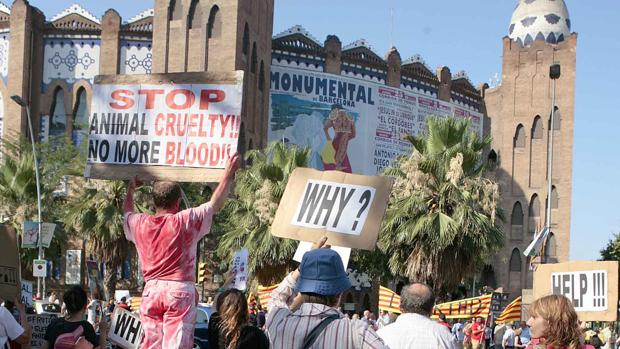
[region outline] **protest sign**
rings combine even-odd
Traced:
[[[540,264],[534,274],[534,284],[533,293],[535,299],[550,294],[564,295],[570,300],[582,321],[616,321],[618,304],[618,262],[597,262],[591,261],[589,262],[572,262],[552,264]]]
[[[123,348],[131,349],[139,347],[143,332],[139,316],[119,307],[115,307],[112,318],[108,334],[108,339],[119,346]]]
[[[120,302],[122,297],[125,297],[128,301],[131,297],[129,290],[115,290],[114,298],[116,302]]]
[[[481,296],[443,303],[435,305],[433,312],[432,318],[437,319],[440,314],[444,314],[448,319],[467,319],[475,317],[488,317],[490,313],[492,294],[486,294]]]
[[[29,307],[33,307],[33,283],[29,281],[23,280],[21,280],[21,300],[20,298],[21,303]]]
[[[162,179],[181,181],[217,181],[228,161],[236,151],[243,119],[241,115],[243,71],[235,72],[207,72],[137,75],[99,76],[95,79],[89,124],[87,163],[85,177],[104,179],[128,179],[136,175],[145,180]]]
[[[30,346],[33,349],[37,349],[42,347],[44,342],[45,342],[44,337],[47,328],[52,321],[58,317],[52,314],[27,314],[27,320],[31,327],[32,331],[32,336]]]
[[[313,243],[305,241],[300,241],[297,249],[293,258],[296,262],[301,262],[303,255],[307,252],[311,250]],[[346,247],[332,246],[331,245],[331,249],[337,252],[340,256],[343,262],[343,265],[346,270],[348,263],[350,257],[351,249]]]
[[[97,262],[92,260],[87,260],[89,261],[86,261],[88,280],[88,284],[91,291],[92,293],[96,289],[103,290]]]
[[[321,235],[327,235],[330,244],[344,247],[374,250],[380,225],[386,209],[393,181],[390,177],[353,175],[338,171],[319,171],[307,168],[296,168],[291,175],[277,211],[271,231],[275,236],[305,241],[316,241]]]
[[[41,228],[41,239],[40,244],[42,247],[49,248],[55,230],[56,224],[50,223],[42,223]]]
[[[14,299],[20,294],[19,281],[19,268],[18,247],[17,238],[14,230],[5,224],[0,224],[0,295],[9,299]]]
[[[66,267],[65,284],[70,285],[77,285],[81,284],[81,250],[66,250]]]
[[[25,221],[22,226],[23,231],[22,238],[22,248],[37,248],[38,231],[38,223],[30,221]]]
[[[236,274],[230,286],[231,287],[242,291],[246,289],[247,285],[248,273],[248,262],[249,252],[246,248],[236,251],[233,257],[232,262],[232,271]]]

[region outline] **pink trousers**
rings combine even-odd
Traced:
[[[140,348],[145,349],[184,349],[193,347],[194,330],[196,315],[196,290],[193,282],[187,282],[160,280],[149,280],[144,287],[140,308],[140,314],[144,335]]]

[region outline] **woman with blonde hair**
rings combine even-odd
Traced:
[[[259,329],[249,324],[249,311],[247,301],[244,294],[240,291],[236,289],[229,289],[220,294],[216,302],[216,312],[212,316],[209,323],[209,333],[208,338],[210,347],[220,349],[248,349],[252,348],[261,349],[269,349],[269,341],[265,334]]]
[[[532,339],[530,343],[527,347],[529,349],[585,349],[593,347],[583,345],[581,335],[582,333],[577,315],[571,302],[566,297],[559,295],[550,295],[538,299],[533,302],[529,309],[530,317],[526,324],[529,326]]]

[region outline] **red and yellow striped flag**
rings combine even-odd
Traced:
[[[432,318],[438,318],[440,314],[444,314],[449,319],[453,319],[457,318],[462,319],[466,319],[476,317],[480,317],[487,318],[489,314],[491,302],[492,294],[487,294],[482,296],[443,303],[435,305]]]
[[[379,302],[378,307],[380,311],[386,311],[394,313],[401,313],[400,308],[400,296],[393,291],[385,287],[380,286],[379,295]]]
[[[275,288],[277,288],[278,284],[275,285],[269,286],[267,286],[267,287],[259,285],[258,288],[257,293],[259,301],[260,304],[262,308],[266,309],[271,299],[271,294]]]
[[[519,296],[509,304],[506,307],[503,312],[499,315],[495,321],[497,323],[505,323],[509,322],[520,321],[521,319],[522,301],[521,296]]]
[[[141,297],[131,297],[129,303],[131,311],[135,311],[140,308],[141,302]]]

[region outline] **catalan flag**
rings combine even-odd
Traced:
[[[130,308],[132,311],[136,311],[140,307],[141,303],[141,297],[131,297],[129,302]]]
[[[385,287],[380,286],[379,295],[379,302],[378,307],[380,311],[386,311],[394,313],[401,313],[400,308],[400,296],[393,291]]]
[[[271,299],[271,293],[277,288],[278,284],[270,286],[263,286],[259,285],[258,288],[257,293],[260,305],[265,309],[266,309]]]
[[[522,302],[521,296],[519,296],[509,304],[506,307],[503,312],[499,315],[495,321],[497,323],[507,323],[521,320]]]
[[[479,317],[487,318],[489,315],[491,304],[492,294],[486,294],[482,296],[464,299],[435,305],[432,318],[438,318],[440,314],[444,314],[449,319],[465,319]]]

